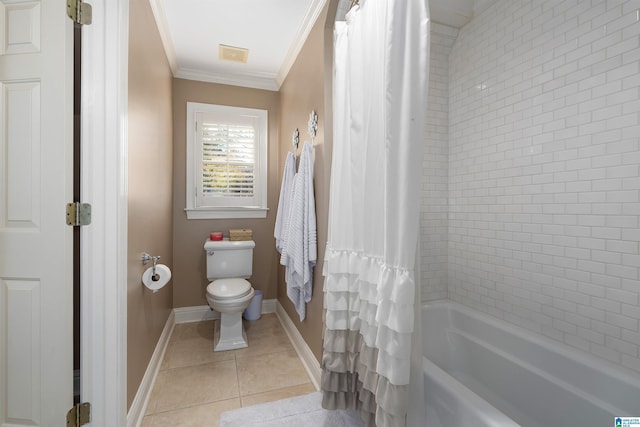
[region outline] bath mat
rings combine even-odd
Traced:
[[[315,392],[310,394],[272,402],[251,406],[225,412],[221,414],[219,426],[224,427],[301,427],[360,427],[364,425],[357,414],[352,411],[331,411],[321,408],[321,393]]]

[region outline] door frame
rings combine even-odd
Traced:
[[[82,247],[80,256],[81,298],[81,399],[92,404],[92,426],[126,425],[127,405],[127,328],[126,324],[127,302],[127,133],[128,103],[128,34],[129,0],[90,0],[93,10],[93,23],[83,28],[81,95],[81,162],[82,202],[92,204],[92,224],[81,228]]]

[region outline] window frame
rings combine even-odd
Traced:
[[[245,218],[266,218],[267,212],[267,182],[268,178],[267,167],[268,139],[268,110],[191,102],[187,102],[186,129],[186,206],[185,211],[188,219],[222,219]],[[225,116],[250,116],[256,118],[256,138],[254,188],[253,204],[238,206],[232,206],[223,204],[200,206],[198,201],[199,181],[198,174],[203,173],[199,161],[202,151],[201,143],[197,140],[198,134],[196,126],[197,116],[201,114],[217,114]]]

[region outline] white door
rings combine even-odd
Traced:
[[[73,404],[73,339],[72,228],[65,224],[65,204],[72,201],[73,109],[73,24],[66,14],[66,2],[62,0],[0,0],[0,426],[66,426],[66,412]]]

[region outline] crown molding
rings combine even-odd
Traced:
[[[173,74],[175,75],[178,69],[176,53],[174,47],[166,14],[162,6],[161,0],[149,0],[149,1],[157,27],[159,32],[166,56]]]
[[[180,68],[173,74],[177,78],[222,84],[275,91],[279,90],[279,86],[276,80],[276,76],[271,74],[263,73],[250,74],[232,73],[209,73],[198,70]]]
[[[325,5],[327,0],[313,0],[309,7],[301,24],[299,27],[293,42],[288,51],[283,61],[276,78],[277,89],[282,85],[302,48],[308,36],[317,20]]]

